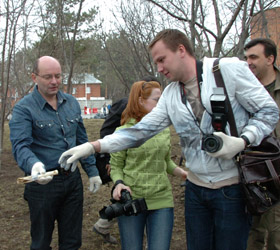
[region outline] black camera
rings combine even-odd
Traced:
[[[204,135],[202,139],[202,150],[204,150],[210,153],[214,153],[218,151],[222,148],[223,142],[221,138],[214,135],[212,134],[208,134],[210,135]]]
[[[111,220],[116,217],[123,215],[129,216],[133,215],[137,215],[137,214],[147,210],[147,206],[144,198],[132,200],[132,198],[128,190],[124,189],[121,192],[121,197],[119,201],[117,201],[113,199],[111,199],[112,203],[110,206],[106,207],[99,211],[100,216],[102,219],[106,219]]]
[[[215,131],[221,132],[225,132],[225,128],[227,124],[228,106],[227,108],[226,100],[226,96],[224,92],[224,88],[219,87],[213,89],[213,93],[210,98],[210,100],[212,111],[212,125]],[[210,153],[213,153],[218,151],[222,148],[223,142],[221,138],[216,136],[212,134],[204,134],[202,140],[202,150],[204,150]]]

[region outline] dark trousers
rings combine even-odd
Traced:
[[[186,182],[185,199],[185,215],[187,239],[187,250],[246,250],[247,241],[251,222],[251,216],[246,212],[245,207],[244,196],[240,185],[235,185],[227,186],[217,189],[210,189],[198,186],[188,181]]]
[[[280,250],[280,203],[279,203],[267,211],[263,214],[258,216],[253,216],[253,221],[251,229],[249,234],[248,245],[247,250],[261,250],[265,249],[270,250]]]
[[[30,249],[34,250],[36,249],[44,250],[51,249],[50,245],[51,243],[55,220],[57,220],[58,229],[59,247],[60,250],[75,250],[81,247],[82,226],[83,210],[83,185],[78,167],[74,173],[66,174],[61,173],[57,176],[54,176],[52,181],[45,185],[41,185],[35,182],[27,184],[25,188],[24,197],[28,202],[30,212],[31,228],[31,233],[32,241]]]

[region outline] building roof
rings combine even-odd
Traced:
[[[93,75],[95,74],[84,73],[82,74],[74,74],[72,78],[72,84],[101,84],[102,82]],[[68,75],[69,74],[65,74],[64,77],[64,79],[67,79]],[[67,84],[67,81],[64,81],[64,84]]]

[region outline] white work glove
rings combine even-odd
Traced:
[[[96,176],[94,177],[90,177],[89,180],[90,184],[89,188],[90,192],[93,192],[94,193],[98,191],[102,183],[100,176]]]
[[[74,162],[69,164],[67,163],[67,159],[68,159],[72,156],[68,156],[68,158],[64,158],[66,159],[60,164],[60,167],[65,169],[65,171],[68,171],[71,166],[71,171],[74,172],[77,166],[78,162],[78,160],[74,161]]]
[[[44,185],[50,182],[53,178],[53,176],[50,176],[40,177],[40,175],[46,173],[46,170],[44,164],[41,162],[36,162],[32,167],[31,171],[31,175],[32,179],[38,183],[39,184]]]
[[[80,145],[72,148],[64,152],[60,157],[58,162],[63,169],[68,170],[70,167],[71,165],[71,171],[74,172],[77,166],[78,160],[81,158],[86,158],[92,154],[96,153],[92,144],[88,142],[85,143]]]
[[[244,139],[226,135],[222,132],[214,132],[213,134],[221,138],[223,142],[223,144],[222,148],[218,151],[214,153],[211,153],[207,152],[208,155],[217,158],[228,159],[232,159],[235,155],[242,151],[245,147],[245,143]]]

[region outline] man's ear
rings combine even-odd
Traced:
[[[182,58],[187,54],[188,54],[188,53],[184,45],[183,44],[179,44],[178,49],[177,50]]]
[[[32,79],[35,84],[36,82],[36,74],[32,73],[31,76]]]
[[[179,43],[178,50],[182,56],[186,54],[186,47],[185,49],[184,45],[180,44]]]
[[[274,56],[272,55],[271,55],[267,57],[267,62],[269,65],[273,64],[274,60]]]

